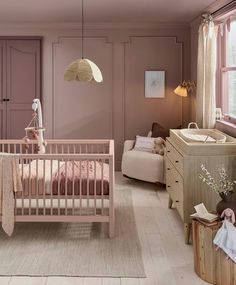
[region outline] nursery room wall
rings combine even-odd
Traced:
[[[79,24],[35,24],[0,24],[0,36],[42,36],[42,99],[44,115],[44,123],[46,127],[46,138],[73,138],[90,139],[114,138],[116,149],[116,169],[120,168],[121,158],[124,140],[134,138],[137,134],[146,135],[153,121],[157,121],[166,128],[173,128],[182,124],[182,98],[173,94],[173,89],[184,79],[190,79],[190,27],[186,24],[176,23],[156,24],[152,23],[140,24],[135,23],[101,24],[85,24],[85,56],[95,62],[100,68],[103,74],[104,80],[103,84],[74,82],[66,82],[63,78],[65,67],[74,60],[81,56],[81,30]],[[165,98],[159,99],[145,98],[144,93],[145,84],[144,76],[145,70],[165,70]],[[183,123],[188,123],[191,116],[191,97],[183,99]]]

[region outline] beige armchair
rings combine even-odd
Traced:
[[[148,152],[133,150],[134,140],[126,140],[124,144],[121,169],[122,170],[122,174],[128,177],[150,182],[157,183],[155,182],[165,183],[164,166],[164,157],[158,154]]]

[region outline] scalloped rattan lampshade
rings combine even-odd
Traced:
[[[84,53],[84,9],[83,0],[81,0],[82,2],[82,10],[81,8],[82,14],[82,46],[81,44],[82,52],[82,57],[81,59],[77,59],[75,60],[66,67],[64,74],[64,80],[69,81],[73,81],[73,80],[86,82],[95,81],[99,83],[103,82],[103,77],[101,72],[97,65],[89,59],[85,59],[83,55]]]
[[[95,81],[99,83],[103,81],[102,73],[101,72],[97,65],[88,59],[77,59],[67,66],[67,67],[64,74],[64,79],[67,81],[72,81],[72,80],[88,82],[91,81]]]

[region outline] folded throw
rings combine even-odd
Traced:
[[[12,154],[4,153],[0,153],[0,212],[2,216],[2,228],[10,237],[13,232],[14,228],[14,192],[22,191],[22,186],[21,179],[19,171],[19,161],[16,154]]]

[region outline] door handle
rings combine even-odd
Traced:
[[[5,102],[9,102],[11,100],[7,98],[3,98],[2,101]]]

